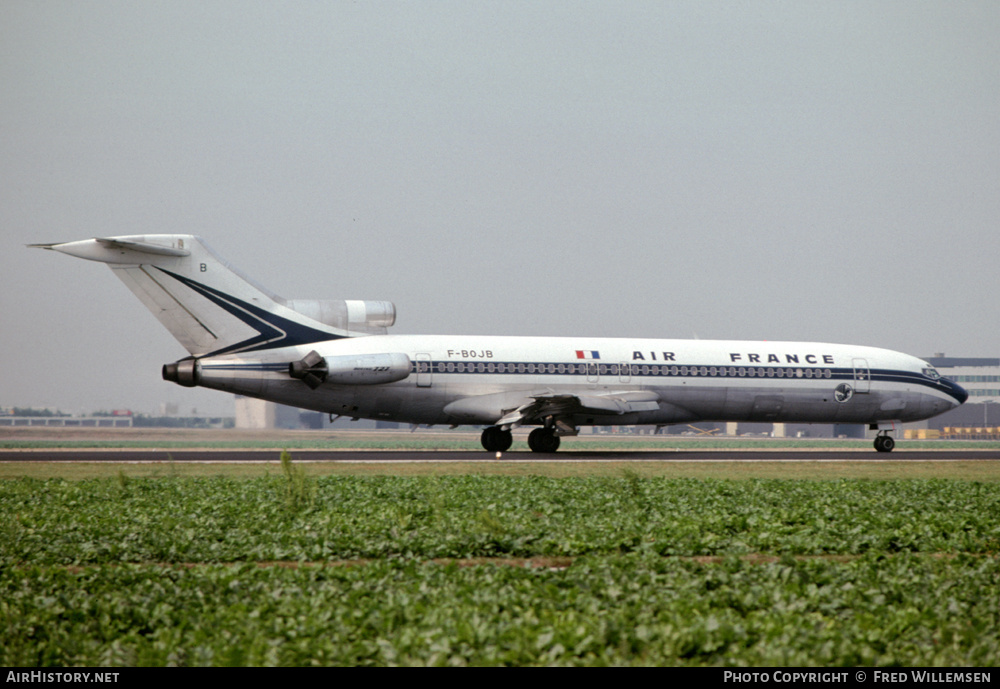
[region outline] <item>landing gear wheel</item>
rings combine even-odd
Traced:
[[[881,435],[876,437],[874,444],[875,449],[879,452],[883,452],[887,453],[892,451],[894,449],[895,443],[894,439],[887,435]]]
[[[538,453],[552,453],[558,450],[560,443],[560,437],[556,435],[552,429],[542,428],[536,428],[529,434],[528,443],[531,450]]]
[[[509,430],[504,432],[498,425],[485,428],[481,436],[481,443],[485,450],[492,452],[502,452],[508,450],[511,446],[513,441],[512,434]]]

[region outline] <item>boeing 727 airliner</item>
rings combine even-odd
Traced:
[[[870,347],[826,343],[530,337],[389,335],[386,330],[395,321],[395,307],[389,302],[338,300],[286,300],[268,291],[225,262],[198,237],[187,235],[147,235],[98,238],[66,243],[32,245],[107,264],[189,352],[189,356],[163,366],[163,379],[188,387],[201,386],[335,415],[421,424],[486,425],[480,440],[487,451],[505,451],[512,445],[512,428],[535,425],[527,440],[534,452],[555,452],[562,436],[576,436],[581,426],[621,424],[667,425],[703,421],[741,421],[864,424],[878,431],[874,448],[887,453],[895,446],[890,432],[900,423],[927,419],[964,403],[968,394],[924,361],[902,353]]]

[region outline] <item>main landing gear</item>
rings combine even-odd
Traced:
[[[529,433],[528,442],[529,446],[532,451],[538,453],[549,453],[556,452],[560,445],[560,438],[556,433],[554,428],[536,428]]]
[[[481,443],[486,451],[493,452],[503,452],[507,450],[511,447],[513,440],[511,431],[502,429],[497,426],[490,426],[483,430],[481,437]]]
[[[560,445],[560,438],[556,433],[555,428],[536,428],[528,435],[528,445],[533,452],[542,453],[552,453],[557,451]],[[512,433],[508,430],[504,430],[497,426],[490,426],[483,430],[481,437],[481,442],[484,449],[490,452],[504,452],[512,446]]]
[[[890,452],[894,449],[895,443],[894,439],[888,435],[888,431],[881,431],[876,437],[874,441],[874,446],[877,451],[886,453]]]

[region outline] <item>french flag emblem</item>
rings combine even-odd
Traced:
[[[576,359],[600,359],[599,351],[595,350],[576,350]]]

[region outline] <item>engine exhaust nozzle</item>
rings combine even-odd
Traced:
[[[173,382],[185,387],[194,387],[200,384],[200,368],[196,359],[184,359],[177,362],[169,364],[165,364],[162,368],[162,378],[167,381]]]

